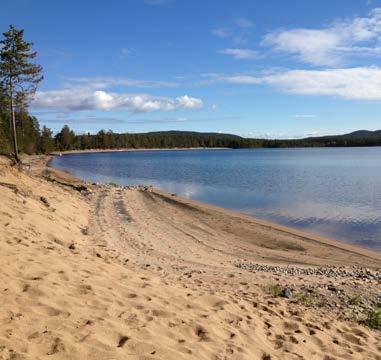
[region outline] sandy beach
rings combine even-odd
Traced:
[[[381,276],[381,253],[316,236],[234,212],[206,205],[144,186],[134,188],[105,185],[86,184],[64,172],[45,167],[49,157],[29,157],[21,170],[12,167],[5,158],[0,158],[0,283],[0,359],[273,359],[381,359],[381,333],[365,324],[368,312],[380,304]]]

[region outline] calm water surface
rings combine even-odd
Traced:
[[[377,249],[381,249],[381,147],[367,148],[259,149],[166,151],[120,152],[77,154],[64,155],[53,159],[52,166],[67,170],[76,176],[91,181],[114,182],[126,185],[135,184],[151,184],[164,190],[197,200],[254,215],[261,218],[335,238],[339,240]]]

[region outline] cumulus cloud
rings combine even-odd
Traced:
[[[94,90],[87,88],[74,88],[68,89],[49,91],[43,91],[37,92],[33,104],[34,109],[53,109],[61,111],[103,110],[124,109],[134,113],[140,113],[156,111],[171,111],[179,109],[197,109],[203,107],[203,102],[201,99],[192,97],[186,95],[173,98],[167,97],[154,96],[146,94],[133,94],[109,92],[102,90]]]
[[[233,75],[229,76],[225,75],[214,75],[214,81],[221,81],[239,84],[265,84],[275,86],[284,92],[304,95],[323,96],[337,96],[345,99],[360,100],[381,101],[381,67],[361,67],[341,69],[309,70],[291,70],[255,76],[251,75]]]
[[[263,80],[267,83],[278,86],[284,91],[292,93],[308,95],[331,95],[341,97],[346,99],[361,100],[370,100],[381,101],[381,68],[375,67],[361,67],[359,68],[338,69],[320,70],[322,71],[296,70],[290,71],[280,74],[266,76]]]
[[[211,78],[212,77],[214,81],[224,81],[230,83],[242,84],[246,85],[255,84],[259,84],[264,83],[263,77],[259,76],[247,75],[241,74],[243,75],[230,75],[228,76],[224,75],[220,76],[215,74],[211,74]]]
[[[258,58],[259,56],[258,52],[250,49],[240,48],[229,48],[221,50],[218,52],[220,53],[233,56],[236,59],[251,59]]]
[[[341,64],[350,56],[381,55],[381,8],[376,8],[369,13],[368,17],[357,17],[349,19],[335,21],[326,27],[315,29],[300,28],[278,31],[267,34],[263,40],[263,44],[273,46],[275,50],[285,52],[296,55],[300,60],[314,65],[333,66]]]

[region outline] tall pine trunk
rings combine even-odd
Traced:
[[[10,82],[9,80],[10,88],[10,100],[11,120],[11,126],[12,132],[13,146],[14,158],[16,162],[17,163],[21,162],[20,161],[18,153],[17,136],[16,128],[15,113],[14,107],[13,92],[13,88],[12,77],[10,77]]]

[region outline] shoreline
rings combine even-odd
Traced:
[[[245,220],[249,221],[264,228],[277,231],[284,234],[295,236],[307,241],[340,249],[356,254],[360,254],[373,259],[381,260],[381,252],[375,249],[368,248],[340,241],[336,239],[312,233],[296,228],[284,225],[268,220],[260,219],[252,215],[191,199],[156,188],[152,187],[152,192],[165,198],[169,202],[173,201],[182,204],[182,205],[201,209],[201,211],[211,211],[220,213],[232,219]],[[40,176],[47,171],[53,171],[47,175],[43,175],[49,177],[51,181],[56,181],[65,185],[76,186],[84,184],[90,188],[95,186],[91,183],[86,181],[75,176],[69,171],[56,168],[50,165],[55,155],[47,155],[43,156],[38,155],[29,157],[28,165],[37,170],[37,175]],[[94,188],[107,186],[110,184],[104,183],[97,183]],[[151,186],[144,184],[139,184],[138,188],[148,188]],[[117,185],[121,188],[134,188],[134,186],[129,186]]]
[[[57,151],[52,152],[48,155],[56,156],[60,156],[60,154],[64,155],[69,154],[92,153],[97,153],[120,152],[133,152],[156,151],[178,151],[201,150],[232,150],[232,148],[216,147],[195,147],[185,148],[181,147],[177,148],[132,148],[110,149],[93,149],[77,150]]]
[[[338,240],[328,236],[321,235],[303,230],[295,227],[284,225],[268,220],[258,218],[254,215],[217,206],[200,201],[187,198],[180,195],[174,194],[155,187],[155,192],[156,192],[168,198],[174,198],[181,202],[190,204],[223,212],[232,217],[236,217],[238,216],[252,220],[259,225],[293,235],[299,236],[307,240],[329,244],[336,247],[340,247],[348,249],[350,251],[363,250],[365,254],[375,253],[381,255],[381,251],[371,248]],[[87,182],[84,180],[76,177],[68,171],[56,168],[50,165],[55,155],[49,155],[50,157],[46,164],[46,166],[55,170],[66,174],[78,182]],[[142,186],[150,186],[146,184],[139,184]],[[145,151],[143,149],[135,151]],[[196,150],[201,148],[192,148]],[[221,150],[226,148],[217,148]],[[163,149],[155,149],[159,151]],[[191,149],[183,149],[187,151]],[[108,151],[100,151],[104,153]]]
[[[124,152],[133,152],[156,151],[178,151],[201,150],[237,150],[250,149],[254,150],[267,149],[286,149],[290,150],[305,149],[337,149],[366,148],[372,148],[381,147],[381,145],[377,145],[375,146],[314,146],[292,147],[260,147],[242,148],[216,147],[192,147],[186,148],[182,147],[168,148],[132,148],[110,149],[93,149],[77,150],[55,151],[52,152],[48,155],[56,156],[69,154],[92,153]]]
[[[313,233],[289,226],[284,225],[268,220],[260,219],[253,215],[221,207],[195,200],[183,197],[179,195],[175,195],[154,187],[154,192],[162,195],[168,198],[173,198],[184,204],[190,205],[223,213],[232,218],[246,219],[266,228],[272,229],[283,233],[288,234],[302,238],[308,241],[319,243],[342,249],[356,253],[361,253],[366,256],[377,258],[381,258],[381,252],[376,249],[368,248],[340,241],[336,239],[320,235]]]

